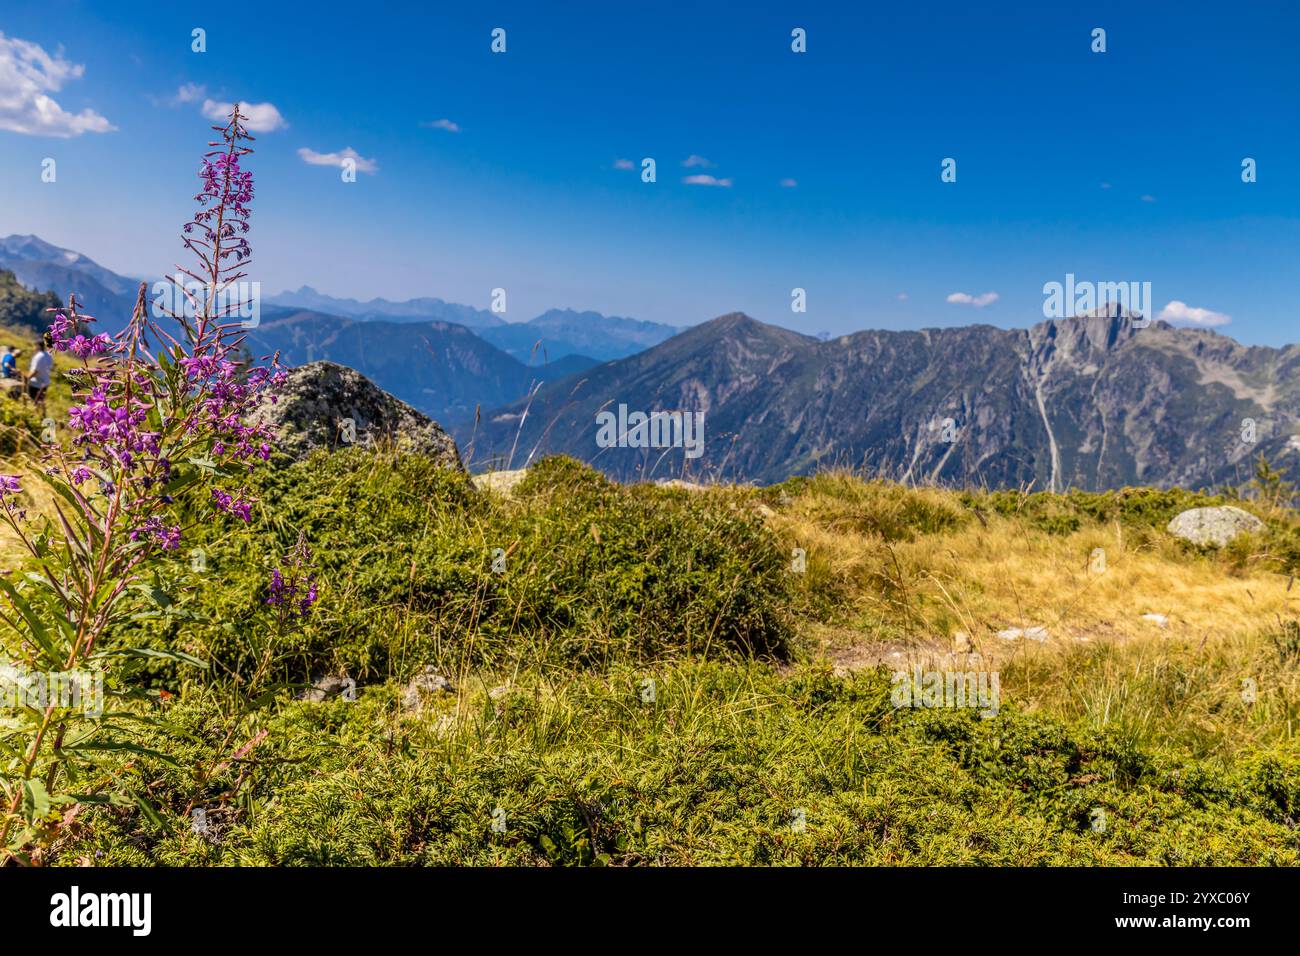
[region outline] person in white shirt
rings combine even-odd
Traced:
[[[31,359],[27,379],[27,387],[28,395],[34,403],[40,413],[44,414],[46,393],[50,384],[54,360],[48,350],[48,336],[46,341],[37,341],[36,350]]]

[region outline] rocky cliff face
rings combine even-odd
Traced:
[[[520,401],[486,415],[475,439],[474,461],[504,460],[513,446],[515,468],[532,456],[560,451],[593,463],[617,478],[662,477],[683,473],[766,483],[831,465],[852,466],[904,480],[980,486],[1101,489],[1133,484],[1204,486],[1246,481],[1250,459],[1261,452],[1282,463],[1296,454],[1289,442],[1300,418],[1300,348],[1247,348],[1217,333],[1137,322],[1128,314],[1046,321],[1023,331],[982,326],[910,332],[865,331],[823,342],[733,313],[684,332],[651,350],[543,388],[530,403]],[[705,453],[692,461],[678,448],[598,447],[596,413],[621,404],[646,412],[678,409],[705,412]]]

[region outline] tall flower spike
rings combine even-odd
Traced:
[[[191,306],[198,317],[198,333],[201,340],[208,331],[209,324],[227,317],[242,306],[243,302],[221,304],[221,296],[229,286],[247,276],[242,270],[251,261],[251,251],[247,238],[253,193],[253,174],[241,168],[240,159],[253,151],[242,143],[255,140],[244,128],[237,103],[227,124],[213,127],[222,137],[208,144],[216,148],[204,154],[199,174],[203,186],[194,198],[199,207],[192,219],[183,228],[183,242],[198,258],[197,272],[178,266],[179,271],[201,283],[204,289],[202,301],[192,302]]]

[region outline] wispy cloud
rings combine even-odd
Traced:
[[[244,127],[253,132],[268,132],[288,127],[287,123],[277,108],[269,102],[257,104],[241,101],[239,105],[241,114],[245,118]],[[217,101],[212,99],[205,99],[202,108],[202,115],[214,122],[223,122],[228,119],[233,108],[233,103]]]
[[[1205,327],[1212,327],[1225,325],[1231,322],[1231,316],[1226,314],[1199,307],[1189,307],[1185,302],[1178,300],[1172,300],[1157,315],[1158,319],[1174,323],[1180,323]]]
[[[1158,200],[1153,195],[1147,194],[1143,194],[1140,198],[1141,201],[1145,203],[1154,203]]]
[[[619,170],[632,170],[635,168],[635,164],[631,160],[624,158],[619,158],[614,161],[613,168]]]
[[[0,31],[0,129],[21,134],[65,138],[71,138],[87,132],[104,133],[117,129],[105,117],[88,108],[74,114],[63,109],[49,94],[60,90],[67,81],[81,78],[85,66],[64,60],[61,49],[52,56],[36,43],[6,36]]]
[[[306,147],[298,149],[298,155],[306,162],[311,165],[332,166],[342,168],[347,160],[354,160],[356,171],[373,175],[377,171],[378,167],[376,160],[364,158],[352,148],[348,147],[340,151],[325,153],[320,153]]]
[[[193,103],[206,98],[206,88],[203,84],[189,83],[185,83],[179,87],[176,93],[172,98],[172,103],[176,105]]]
[[[982,308],[999,300],[999,294],[992,291],[977,295],[972,295],[962,292],[956,292],[948,295],[946,301],[953,304],[970,305],[977,308]]]
[[[716,164],[701,156],[693,154],[686,158],[681,165],[687,168],[714,168]]]
[[[711,175],[705,174],[697,174],[689,176],[683,178],[682,182],[689,185],[710,186],[716,187],[729,188],[733,185],[733,181],[729,178],[717,178]]]
[[[795,188],[799,185],[796,180],[792,178],[785,178],[780,181],[781,188]]]
[[[451,120],[446,118],[436,120],[423,122],[420,125],[425,128],[438,129],[453,133],[458,133],[462,130],[458,124]]]

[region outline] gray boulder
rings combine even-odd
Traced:
[[[1168,532],[1181,539],[1196,545],[1222,547],[1241,534],[1261,531],[1266,526],[1259,518],[1239,508],[1228,506],[1189,509],[1182,512],[1173,518],[1167,527]]]
[[[387,444],[404,451],[427,455],[447,467],[464,470],[455,441],[435,422],[417,410],[379,388],[358,371],[330,362],[318,361],[292,369],[272,402],[269,396],[252,417],[253,422],[268,425],[279,438],[277,449],[294,461],[304,458],[317,448],[333,449],[353,444],[364,446]]]

